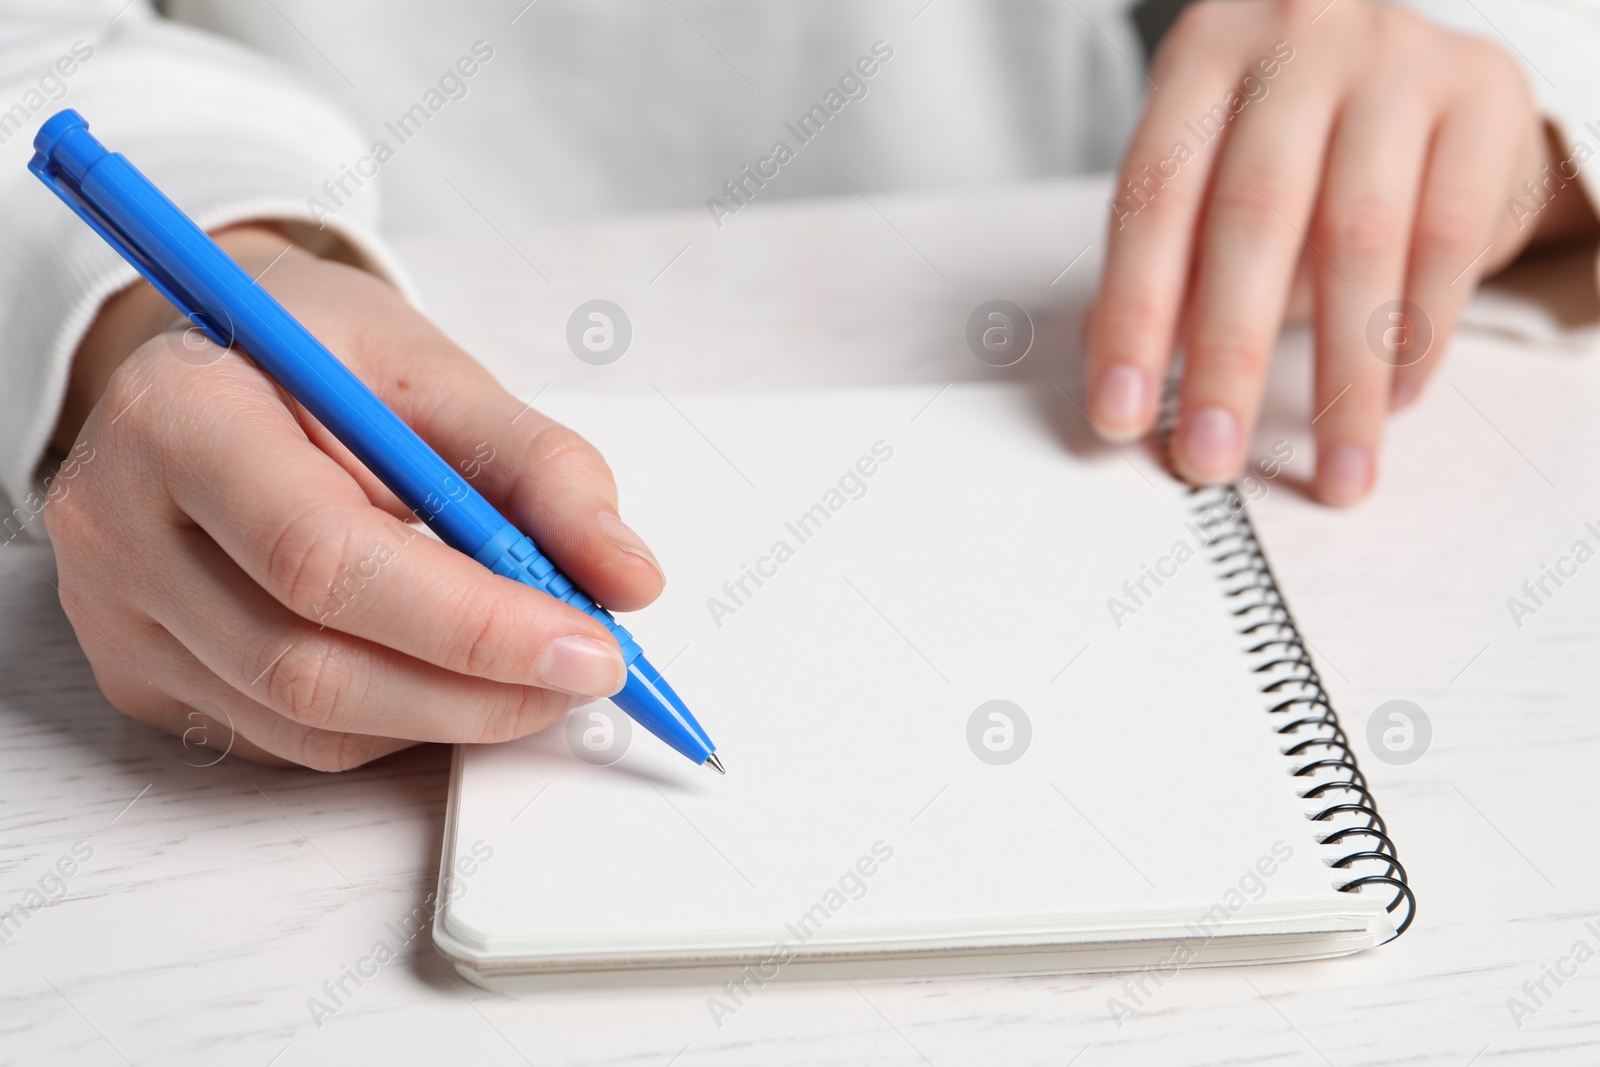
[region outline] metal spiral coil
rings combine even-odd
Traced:
[[[1194,489],[1190,492],[1222,580],[1248,654],[1262,658],[1253,673],[1268,676],[1259,690],[1271,699],[1267,714],[1286,720],[1274,730],[1285,738],[1284,756],[1300,761],[1291,773],[1297,778],[1316,778],[1316,783],[1297,794],[1305,800],[1326,800],[1321,810],[1306,816],[1311,822],[1344,823],[1318,839],[1323,846],[1339,846],[1349,838],[1351,851],[1329,861],[1333,871],[1351,871],[1352,878],[1335,886],[1340,892],[1359,893],[1365,886],[1383,886],[1396,891],[1386,910],[1392,913],[1405,904],[1405,918],[1396,926],[1394,938],[1407,931],[1416,915],[1416,901],[1395,848],[1307,648],[1280,591],[1236,487]],[[1384,874],[1358,874],[1357,864],[1383,864]]]

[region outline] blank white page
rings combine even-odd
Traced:
[[[729,770],[725,778],[691,764],[639,728],[618,763],[594,767],[574,756],[562,726],[505,746],[470,747],[461,754],[447,860],[492,850],[492,857],[458,880],[443,923],[453,939],[485,955],[580,960],[604,955],[709,954],[766,948],[809,913],[807,949],[891,943],[1012,944],[1157,936],[1229,902],[1229,920],[1286,918],[1300,930],[1384,926],[1381,896],[1336,893],[1330,855],[1306,814],[1331,802],[1302,800],[1258,674],[1216,565],[1191,522],[1197,501],[1137,448],[1089,447],[1083,417],[1050,385],[957,385],[781,393],[545,395],[542,407],[595,442],[618,475],[623,516],[654,548],[670,578],[659,603],[623,619],[708,730]],[[988,763],[969,743],[969,722],[981,704],[1007,700],[1026,713],[1032,739],[1013,763]],[[1005,749],[1004,721],[987,720],[993,746]]]

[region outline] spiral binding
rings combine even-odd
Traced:
[[[1285,738],[1284,755],[1302,762],[1292,770],[1296,778],[1315,778],[1315,783],[1298,794],[1304,799],[1328,801],[1320,811],[1306,814],[1310,821],[1339,824],[1318,840],[1321,845],[1354,848],[1329,863],[1335,871],[1349,871],[1354,877],[1335,886],[1341,892],[1358,893],[1367,886],[1386,886],[1396,891],[1386,910],[1392,914],[1403,902],[1408,908],[1393,937],[1405,933],[1416,915],[1416,900],[1390,837],[1310,656],[1278,586],[1236,487],[1190,489],[1211,547],[1222,549],[1213,559],[1228,586],[1226,596],[1239,602],[1231,614],[1240,621],[1246,654],[1263,658],[1253,671],[1268,677],[1260,692],[1276,699],[1268,714],[1286,720],[1275,731]],[[1384,873],[1358,873],[1357,864],[1368,870],[1381,863]]]

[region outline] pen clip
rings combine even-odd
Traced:
[[[30,170],[128,262],[178,310],[220,347],[229,348],[233,344],[232,329],[224,330],[210,320],[175,282],[128,236],[83,195],[81,189],[42,152],[36,152],[28,164]]]

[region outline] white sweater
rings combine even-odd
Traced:
[[[72,354],[101,303],[135,274],[25,169],[36,127],[62,106],[78,108],[105,142],[127,155],[205,228],[258,218],[321,223],[395,278],[399,272],[379,237],[379,192],[389,232],[481,226],[480,212],[504,230],[608,212],[687,207],[735,209],[739,200],[894,188],[976,184],[1112,168],[1142,101],[1142,54],[1122,0],[596,0],[338,0],[169,0],[158,17],[147,0],[0,0],[0,336],[0,492],[27,515]],[[1479,0],[1473,5],[1418,0],[1436,16],[1501,41],[1507,32],[1549,114],[1567,133],[1599,147],[1600,84],[1586,75],[1600,44],[1600,3]]]

